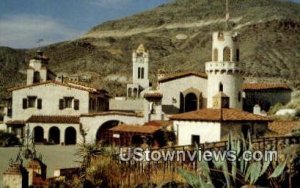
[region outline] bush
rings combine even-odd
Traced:
[[[4,131],[0,131],[0,146],[6,147],[9,146],[20,145],[20,141],[19,140],[14,134],[5,132]]]

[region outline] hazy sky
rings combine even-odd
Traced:
[[[36,41],[41,38],[45,39],[40,45],[44,45],[56,42],[75,38],[88,31],[92,27],[105,21],[114,19],[126,16],[152,8],[171,0],[0,0],[0,46],[8,46],[16,48],[29,48],[38,46]],[[299,2],[300,0],[294,0]]]
[[[38,39],[43,38],[42,45],[75,38],[91,29],[92,27],[105,21],[114,19],[129,15],[153,8],[168,1],[169,0],[0,0],[0,46],[7,46],[17,48],[25,48],[36,47]]]

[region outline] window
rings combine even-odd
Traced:
[[[73,98],[71,97],[66,97],[64,98],[65,102],[65,106],[63,107],[68,108],[72,108],[72,102]]]
[[[236,51],[236,61],[239,62],[240,58],[240,52],[238,48]]]
[[[144,68],[141,68],[141,79],[144,79]]]
[[[35,106],[36,101],[36,97],[34,96],[29,96],[28,99],[28,103],[27,107],[30,108],[34,108]]]
[[[191,138],[191,144],[194,145],[199,145],[200,143],[200,136],[198,135],[192,135]]]
[[[141,71],[139,67],[138,69],[138,78],[142,77],[141,76]]]
[[[76,99],[74,101],[74,110],[79,110],[79,101],[80,100]]]
[[[42,99],[38,99],[37,102],[37,107],[38,109],[42,109]]]
[[[41,78],[40,77],[40,72],[36,71],[35,70],[33,77],[33,83],[37,83],[40,82]]]
[[[223,92],[223,85],[220,81],[219,86],[219,92]]]
[[[213,52],[213,61],[218,61],[218,49],[215,48]]]
[[[223,51],[223,61],[231,61],[231,52],[229,47],[225,47]]]
[[[64,101],[65,100],[61,99],[59,101],[59,108],[60,110],[64,109]]]
[[[22,105],[23,109],[27,109],[27,102],[28,104],[27,98],[23,98],[23,102]]]

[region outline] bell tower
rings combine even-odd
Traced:
[[[226,0],[226,20],[225,31],[213,32],[212,39],[212,61],[205,64],[205,70],[208,76],[208,95],[207,100],[208,102],[207,107],[212,109],[213,105],[213,97],[221,91],[229,97],[229,108],[235,108],[242,109],[242,86],[243,80],[241,75],[242,71],[240,65],[239,37],[237,33],[227,30],[229,26],[228,25],[229,16],[228,9],[228,0]]]
[[[133,84],[137,84],[144,89],[149,87],[148,71],[149,65],[149,52],[145,49],[143,44],[140,44],[137,49],[133,51],[132,57],[133,67]]]

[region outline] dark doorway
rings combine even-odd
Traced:
[[[190,93],[186,95],[185,98],[185,112],[193,111],[197,110],[198,105],[198,101],[197,97],[194,93]]]
[[[133,135],[132,137],[131,144],[135,146],[139,146],[143,144],[143,138],[139,135]]]
[[[191,137],[191,141],[192,145],[199,145],[200,143],[200,136],[198,135],[192,135]]]
[[[42,127],[38,126],[34,128],[34,142],[37,143],[42,143],[44,139],[44,131]]]
[[[110,142],[110,138],[112,138],[112,133],[110,133],[109,129],[110,129],[118,125],[120,122],[116,120],[110,120],[112,121],[108,121],[102,124],[98,130],[96,136],[96,140],[97,142],[101,141],[104,144],[109,144]]]
[[[68,145],[72,145],[76,144],[76,132],[75,128],[71,127],[68,127],[65,131],[65,144]]]
[[[60,142],[60,130],[56,127],[51,127],[49,131],[49,142],[52,144],[59,144]]]
[[[242,125],[242,133],[245,139],[247,139],[248,133],[252,133],[250,132],[251,130],[249,125]]]

